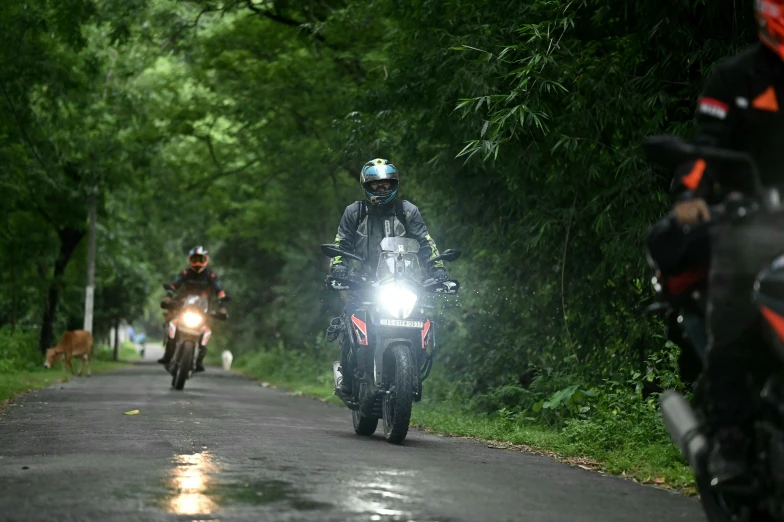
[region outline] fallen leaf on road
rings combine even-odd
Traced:
[[[592,467],[591,469],[590,467],[580,464],[577,466],[581,469],[589,471],[592,471]]]
[[[653,480],[653,482],[656,484],[663,484],[666,480],[666,479],[662,477],[658,477]]]
[[[133,410],[125,412],[124,411],[124,415],[136,415],[140,414],[140,410],[136,409],[138,410]]]
[[[266,382],[261,382],[260,385],[265,388],[270,387],[270,383]]]

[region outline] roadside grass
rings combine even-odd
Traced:
[[[560,430],[524,421],[511,420],[469,411],[447,402],[423,401],[413,409],[412,424],[423,429],[449,435],[475,438],[486,442],[492,448],[517,450],[544,454],[578,467],[624,477],[642,483],[653,484],[691,495],[696,494],[693,474],[675,446],[667,441],[653,438],[648,442],[635,442],[623,443],[611,448],[605,447],[594,437],[577,438],[575,431],[581,427],[570,424]],[[592,429],[602,429],[600,423],[578,421],[583,425],[597,424]]]
[[[22,394],[36,389],[43,388],[58,382],[66,382],[72,378],[78,378],[78,375],[72,376],[70,371],[64,370],[62,361],[58,362],[52,369],[46,369],[42,367],[42,361],[35,364],[28,360],[23,364],[16,364],[17,368],[4,367],[0,373],[0,409],[9,402]],[[97,346],[92,362],[92,374],[103,373],[125,367],[132,361],[138,358],[138,351],[128,342],[120,348],[120,361],[112,361],[113,349],[107,346]],[[77,374],[81,361],[71,361]]]
[[[280,347],[269,351],[244,354],[234,358],[231,369],[240,374],[288,391],[295,394],[307,396],[338,405],[343,404],[333,393],[334,387],[332,373],[329,369],[332,365],[332,360],[326,359],[319,361],[296,352],[287,352],[284,348]],[[221,362],[220,350],[208,352],[206,362],[220,366]]]

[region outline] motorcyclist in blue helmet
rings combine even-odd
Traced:
[[[442,261],[429,264],[429,260],[439,255],[435,242],[428,233],[426,225],[418,208],[410,202],[397,197],[400,184],[400,175],[396,167],[388,159],[376,158],[366,163],[361,170],[360,181],[365,196],[364,200],[357,201],[346,207],[334,242],[341,250],[358,255],[365,260],[360,269],[363,275],[371,275],[377,266],[381,251],[381,241],[386,237],[405,237],[417,240],[420,246],[419,253],[420,265],[429,269],[429,277],[439,281],[449,279]],[[346,260],[341,257],[334,257],[331,266],[331,276],[344,278],[351,272]],[[363,299],[359,292],[349,292],[345,308],[346,317],[350,317],[362,303]],[[350,386],[350,378],[344,380],[344,387]]]

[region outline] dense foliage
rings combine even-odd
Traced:
[[[160,284],[184,265],[187,248],[202,243],[213,252],[212,264],[233,296],[232,319],[220,331],[235,351],[285,350],[325,358],[321,332],[341,301],[321,288],[326,263],[317,246],[332,239],[344,207],[361,196],[356,181],[360,165],[372,157],[388,157],[403,171],[402,196],[418,204],[439,247],[463,249],[464,257],[449,270],[463,282],[463,297],[443,307],[440,393],[487,410],[538,417],[549,423],[586,414],[601,395],[599,416],[607,414],[620,393],[628,393],[672,361],[656,323],[642,313],[650,294],[640,241],[647,225],[667,209],[669,176],[644,164],[638,146],[652,132],[689,132],[695,99],[713,62],[754,40],[750,1],[660,0],[530,0],[93,0],[43,1],[3,0],[0,13],[0,113],[0,183],[5,199],[0,211],[0,325],[38,331],[42,348],[51,344],[53,333],[81,324],[88,199],[95,195],[99,206],[97,330],[104,333],[117,319],[139,319],[144,312],[157,325]]]

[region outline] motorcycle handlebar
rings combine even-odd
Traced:
[[[457,294],[460,287],[459,281],[450,279],[438,281],[431,278],[421,283],[412,283],[416,284],[424,291],[432,293]],[[359,281],[349,278],[340,278],[328,275],[325,281],[328,288],[337,291],[342,290],[369,289],[376,285],[376,282],[371,282]]]
[[[700,221],[699,223],[688,226],[693,230],[703,228],[712,228],[728,220],[741,219],[760,211],[760,205],[755,201],[741,196],[730,194],[722,203],[709,206],[710,221]],[[673,215],[672,219],[675,219]]]
[[[686,162],[702,159],[710,163],[716,163],[726,167],[714,172],[718,177],[719,182],[761,200],[765,199],[766,193],[761,182],[757,165],[752,156],[743,152],[687,142],[678,136],[668,135],[657,135],[646,138],[643,143],[643,150],[650,161],[672,170]]]
[[[177,310],[182,306],[182,302],[177,300],[173,300],[168,302],[161,302],[160,304],[161,308],[168,310]],[[218,320],[227,320],[229,316],[228,313],[224,313],[217,311],[209,311],[207,315]]]

